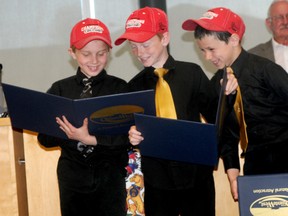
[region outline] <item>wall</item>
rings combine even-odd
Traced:
[[[71,28],[77,21],[81,19],[81,0],[64,0],[60,1],[56,0],[45,1],[33,0],[26,1],[12,0],[1,0],[0,15],[1,13],[0,26],[0,63],[4,65],[2,81],[10,84],[41,91],[46,91],[54,81],[75,74],[75,64],[70,58],[67,51],[69,44],[69,36]],[[170,28],[172,39],[170,46],[170,50],[175,58],[195,62],[201,65],[210,78],[215,69],[207,63],[204,65],[198,51],[193,42],[193,34],[182,30],[181,27],[182,22],[188,18],[198,18],[203,12],[212,7],[223,6],[231,8],[242,15],[247,26],[247,30],[243,43],[244,48],[249,48],[260,42],[265,42],[270,36],[264,25],[264,20],[268,6],[272,0],[217,0],[196,0],[192,1],[188,0],[167,0],[167,11],[170,22]],[[96,17],[104,21],[110,28],[113,41],[123,33],[125,22],[131,11],[135,10],[138,6],[138,0],[111,0],[107,1],[95,0],[95,11]],[[118,47],[113,48],[111,57],[111,61],[108,67],[109,73],[123,78],[128,81],[141,68],[136,59],[132,58],[126,43]]]

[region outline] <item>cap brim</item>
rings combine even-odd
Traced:
[[[214,23],[212,22],[208,22],[211,20],[207,19],[199,19],[197,20],[189,19],[185,21],[184,21],[182,25],[182,28],[185,30],[190,31],[194,31],[198,25],[204,28],[205,29],[212,31],[226,31],[226,30],[220,27]]]
[[[182,25],[182,29],[189,31],[194,31],[198,24],[194,21],[196,20],[191,19],[187,19],[189,20],[184,21]]]
[[[133,42],[141,43],[146,41],[150,39],[157,34],[150,32],[127,32],[123,34],[114,42],[115,45],[119,45],[121,44],[126,40],[135,41]]]
[[[88,37],[75,43],[74,46],[78,49],[82,49],[85,45],[94,40],[101,40],[107,44],[110,48],[112,48],[111,41],[109,41],[104,37],[99,36],[101,35],[94,35],[89,37]]]

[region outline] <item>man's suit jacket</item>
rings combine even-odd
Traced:
[[[265,43],[260,44],[248,50],[248,52],[253,53],[251,54],[255,54],[259,56],[264,57],[274,62],[275,62],[274,53],[272,44],[272,40],[271,39]]]

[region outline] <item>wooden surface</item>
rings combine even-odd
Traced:
[[[227,176],[224,172],[224,169],[223,162],[220,158],[219,165],[217,171],[214,171],[214,175],[216,192],[216,216],[239,216],[239,212],[238,203],[233,200],[230,190],[230,187]],[[243,163],[243,160],[240,160],[241,164]]]
[[[57,178],[56,170],[59,156],[60,156],[60,152],[59,148],[52,148],[46,149],[42,147],[38,144],[37,138],[37,134],[25,130],[24,137],[24,144],[26,167],[27,188],[29,208],[29,216],[60,216],[60,206],[58,185]]]
[[[17,196],[18,208],[18,215],[21,216],[27,216],[29,215],[28,210],[28,205],[27,200],[28,202],[27,191],[26,179],[25,160],[24,149],[23,134],[23,130],[15,129],[13,129],[13,143],[9,143],[14,145],[14,163],[15,171]]]
[[[7,216],[18,216],[17,192],[16,187],[16,178],[14,160],[14,150],[13,141],[12,130],[10,126],[10,119],[6,118],[0,118],[0,183],[1,187],[0,194],[0,215]]]

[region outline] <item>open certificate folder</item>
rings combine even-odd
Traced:
[[[140,145],[140,151],[143,156],[155,157],[158,158],[184,162],[201,164],[213,166],[217,164],[217,129],[216,125],[181,120],[177,120],[162,118],[140,114],[135,114],[135,121],[137,130],[141,131],[144,138]]]
[[[238,188],[239,206],[240,216],[257,216],[255,215],[264,216],[288,216],[288,173],[278,174],[270,174],[238,176],[237,180],[238,184]]]
[[[216,119],[216,124],[205,124],[198,122],[162,118],[151,116],[144,114],[135,114],[135,121],[137,130],[141,132],[144,138],[140,145],[140,150],[142,155],[145,156],[158,158],[177,161],[199,164],[214,166],[218,164],[218,144],[223,127],[223,122],[227,115],[226,104],[226,97],[225,92],[227,81],[227,73],[225,69],[223,75],[223,80],[219,98]]]
[[[84,118],[88,117],[89,121],[88,125],[90,134],[103,135],[114,135],[124,133],[128,133],[130,126],[134,124],[134,113],[140,113],[144,114],[155,115],[154,91],[150,90],[128,93],[117,94],[91,98],[73,100],[58,96],[18,87],[7,84],[3,84],[3,88],[11,121],[13,127],[23,129],[29,130],[53,136],[67,139],[66,134],[61,130],[56,122],[56,117],[60,117],[64,115],[70,122],[70,123],[76,127],[82,126]]]

